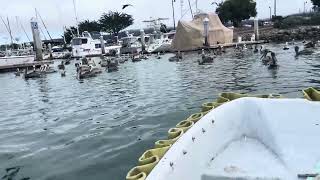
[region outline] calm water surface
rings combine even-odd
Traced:
[[[104,73],[96,77],[79,82],[75,77],[75,69],[73,64],[67,66],[67,75],[64,79],[58,74],[51,74],[44,78],[24,81],[21,77],[16,77],[11,73],[0,74],[0,178],[14,171],[11,175],[14,179],[20,180],[24,178],[47,180],[85,180],[89,179],[102,180],[108,179],[113,180],[124,179],[128,170],[136,164],[138,158],[146,149],[151,148],[156,140],[166,138],[168,129],[187,117],[192,113],[200,111],[200,105],[216,98],[219,92],[227,91],[262,94],[271,93],[279,93],[289,97],[301,97],[301,89],[311,86],[320,87],[320,54],[298,58],[294,57],[293,47],[288,51],[281,50],[284,45],[266,45],[276,52],[280,66],[279,70],[268,70],[259,60],[260,54],[246,52],[244,58],[238,59],[230,49],[224,57],[218,57],[212,65],[200,66],[196,63],[198,54],[189,54],[183,62],[175,63],[167,61],[171,54],[166,55],[160,60],[152,59],[136,63],[129,62],[120,66],[119,72],[111,73]],[[6,168],[17,167],[7,173]]]

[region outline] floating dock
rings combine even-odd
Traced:
[[[50,60],[36,61],[34,60],[34,56],[18,56],[16,57],[4,58],[0,58],[0,72],[5,72],[16,71],[17,68],[22,69],[31,67],[36,66],[40,66],[44,64],[51,64],[54,62]]]

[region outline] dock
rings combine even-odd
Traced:
[[[34,60],[34,56],[24,56],[18,57],[19,56],[15,57],[5,58],[0,58],[0,72],[7,72],[16,71],[17,68],[22,69],[29,68],[35,66],[40,66],[44,64],[53,64],[53,61],[49,60],[37,61]]]
[[[199,47],[199,48],[193,50],[193,51],[197,51],[203,49],[217,49],[221,46],[225,48],[229,48],[234,47],[238,45],[238,46],[247,45],[255,45],[268,43],[269,42],[264,40],[261,40],[257,41],[249,41],[235,42],[231,43],[219,44],[208,46]]]

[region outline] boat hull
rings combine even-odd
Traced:
[[[201,119],[191,128],[175,142],[147,177],[148,180],[165,180],[183,179],[187,180],[240,179],[279,179],[290,180],[298,179],[297,174],[307,174],[313,171],[319,162],[320,154],[318,147],[320,147],[320,142],[318,138],[320,135],[319,126],[315,123],[320,113],[320,103],[307,101],[302,99],[284,99],[278,100],[274,99],[242,98],[222,105],[214,109]]]

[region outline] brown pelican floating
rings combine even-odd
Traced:
[[[305,49],[301,51],[299,51],[299,46],[295,46],[295,48],[296,56],[303,55],[310,55],[314,53],[314,51]]]
[[[175,56],[169,58],[169,61],[172,62],[177,62],[182,60],[183,59],[182,55],[180,51],[178,51]]]
[[[214,58],[208,55],[205,55],[204,49],[202,49],[202,53],[201,58],[202,59],[198,60],[199,65],[205,65],[203,64],[213,63],[214,59]]]

